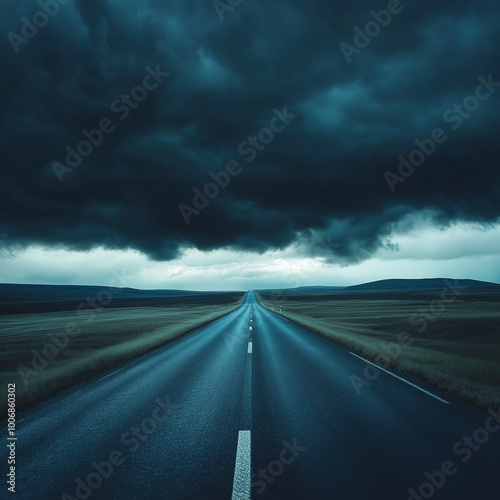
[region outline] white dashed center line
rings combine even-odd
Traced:
[[[244,430],[239,431],[237,449],[235,469],[233,483],[232,500],[250,500],[251,496],[251,430]]]

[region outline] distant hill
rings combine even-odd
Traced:
[[[226,302],[240,299],[244,292],[210,292],[175,290],[142,290],[130,288],[118,288],[102,286],[49,285],[0,284],[0,315],[7,314],[27,314],[62,311],[74,311],[82,307],[93,308],[111,307],[116,308],[139,307],[162,307],[182,304],[187,307],[198,304],[219,304],[222,298]]]
[[[323,291],[340,290],[345,288],[345,286],[301,286],[303,287],[299,287],[291,289],[291,290],[295,290],[302,291],[300,290],[307,291],[316,291],[320,292]]]
[[[120,288],[101,286],[57,285],[17,284],[0,284],[0,303],[25,302],[42,302],[75,301],[84,300],[90,297],[96,297],[98,293],[104,290],[108,290],[116,296],[123,298],[155,298],[181,296],[203,294],[204,292],[177,290],[142,290],[130,288]]]
[[[287,293],[291,292],[295,292],[299,293],[301,292],[324,293],[337,291],[341,290],[345,288],[344,286],[304,286],[300,287],[288,288],[283,288],[279,289],[273,288],[257,290],[258,291],[263,291],[270,290],[278,292],[282,292],[286,291]]]
[[[372,282],[351,286],[343,288],[343,292],[357,292],[386,291],[402,291],[425,290],[443,289],[447,287],[447,283],[451,282],[457,286],[470,288],[485,287],[500,287],[499,284],[481,281],[466,279],[460,279],[456,280],[443,278],[430,278],[426,279],[391,279]]]

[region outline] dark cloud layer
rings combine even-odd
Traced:
[[[403,9],[363,50],[357,50],[348,64],[339,44],[354,44],[355,26],[362,28],[373,19],[369,11],[387,8],[387,2],[295,1],[242,1],[220,21],[211,0],[163,1],[74,0],[58,7],[59,12],[32,38],[19,43],[24,16],[30,20],[42,9],[38,2],[21,0],[2,5],[0,90],[1,146],[0,232],[8,234],[11,245],[38,243],[85,250],[96,246],[140,249],[155,259],[170,259],[187,246],[209,249],[224,247],[261,251],[319,237],[341,243],[333,250],[349,260],[363,259],[382,245],[389,245],[394,225],[413,212],[435,210],[441,224],[459,220],[493,222],[500,216],[500,186],[498,126],[500,89],[496,90],[467,117],[445,112],[474,93],[482,77],[499,82],[498,51],[500,44],[500,3],[493,1],[400,2]],[[194,188],[202,190],[211,179],[208,172],[224,170],[229,160],[237,160],[243,169],[220,194],[186,224],[178,205],[193,206]],[[60,183],[52,163],[65,164],[66,146],[77,147],[84,129],[94,129],[106,117],[115,129]],[[296,117],[251,161],[237,149],[247,137],[268,126],[276,112],[285,108]],[[439,126],[449,138],[402,182],[397,156],[408,157],[415,148],[414,139],[426,139]],[[157,69],[170,74],[134,110],[115,103]],[[388,171],[400,176],[392,193],[383,174]]]

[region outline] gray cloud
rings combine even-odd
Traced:
[[[348,65],[338,45],[353,42],[355,25],[363,28],[371,19],[370,10],[386,8],[384,4],[311,1],[243,2],[221,23],[210,1],[192,0],[175,4],[157,1],[76,0],[60,7],[58,14],[16,53],[6,35],[13,32],[20,35],[23,15],[30,19],[41,7],[34,1],[15,1],[0,21],[2,69],[0,76],[1,147],[0,232],[9,234],[9,245],[44,244],[84,250],[99,246],[139,249],[155,259],[174,259],[182,248],[193,246],[205,250],[228,247],[259,252],[288,245],[318,233],[343,243],[335,252],[347,262],[363,259],[389,243],[395,224],[408,214],[432,209],[444,224],[456,221],[497,222],[500,215],[498,158],[500,145],[497,139],[500,92],[494,93],[455,131],[443,119],[444,112],[474,93],[480,75],[497,79],[500,7],[496,2],[455,0],[429,4],[401,2],[405,9]],[[414,140],[428,138],[436,127],[442,127],[450,138],[392,193],[384,178],[384,171],[397,172],[399,154],[407,157],[415,147]],[[209,172],[221,170],[234,158],[245,168],[187,226],[177,206],[192,203],[194,187],[201,190],[210,181]],[[107,116],[117,128],[59,184],[51,164],[65,161],[67,144],[74,148],[83,138],[81,130],[94,128]],[[268,125],[273,109],[286,107],[298,117],[249,163],[238,151],[239,143]],[[171,74],[121,121],[110,105],[142,82],[148,66]]]

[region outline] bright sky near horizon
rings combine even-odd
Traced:
[[[35,0],[15,0],[0,18],[0,32],[5,34],[1,50],[3,74],[0,81],[0,282],[107,284],[115,267],[126,268],[132,288],[237,289],[307,285],[346,285],[387,278],[456,277],[500,282],[500,142],[498,138],[500,110],[500,74],[498,70],[500,39],[500,1],[441,0],[437,2],[309,0],[254,0],[233,5],[205,0],[174,2],[115,0],[77,0],[60,4],[50,17]]]
[[[276,288],[317,285],[328,286],[343,286],[390,278],[406,278],[445,277],[482,280],[500,283],[500,258],[497,251],[500,246],[500,230],[498,226],[487,230],[477,227],[459,226],[442,231],[423,228],[413,233],[395,237],[391,246],[377,251],[374,256],[357,263],[338,263],[329,255],[327,246],[318,246],[316,254],[311,257],[303,254],[298,246],[279,251],[268,251],[262,254],[246,252],[242,253],[222,249],[209,252],[186,250],[181,258],[167,262],[154,262],[138,251],[97,249],[89,252],[81,252],[33,247],[17,252],[0,252],[0,263],[3,281],[14,283],[72,284],[105,285],[114,282],[115,273],[126,277],[124,286],[147,289],[166,288],[200,290],[214,290]]]

